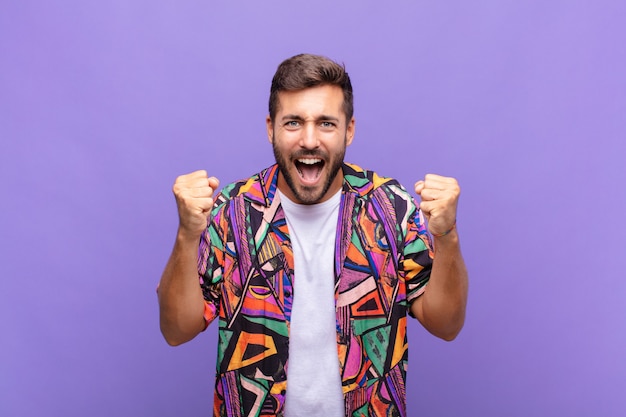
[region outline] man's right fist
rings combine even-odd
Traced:
[[[213,198],[214,192],[219,185],[219,181],[214,177],[208,177],[206,170],[200,170],[188,174],[179,176],[176,180],[173,187],[173,192],[175,196],[179,215],[179,232],[183,233],[190,238],[198,238],[207,227],[207,219],[214,203]]]

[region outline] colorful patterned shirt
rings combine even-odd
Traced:
[[[335,292],[337,349],[345,403],[345,416],[406,416],[406,391],[405,387],[408,353],[406,322],[409,304],[423,292],[430,275],[433,251],[421,214],[411,196],[394,180],[382,177],[353,165],[343,164],[344,177],[335,247]],[[200,242],[198,266],[205,303],[205,318],[207,325],[216,318],[220,319],[214,407],[214,416],[282,416],[288,377],[290,315],[293,299],[294,260],[286,221],[277,191],[278,167],[274,165],[247,180],[227,185],[217,197],[210,223]]]

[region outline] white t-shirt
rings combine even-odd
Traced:
[[[285,416],[290,417],[331,417],[344,415],[344,405],[336,340],[336,319],[334,293],[334,262],[335,242],[341,194],[340,190],[326,202],[313,205],[302,205],[294,203],[278,191],[285,214],[294,254],[294,267],[293,302],[291,316],[289,343],[288,380],[285,403]]]

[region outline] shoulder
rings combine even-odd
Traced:
[[[269,205],[275,194],[278,174],[277,166],[273,165],[245,179],[233,182],[223,187],[216,199],[214,209],[226,205],[231,201],[237,199],[244,199],[262,205]]]
[[[358,204],[365,210],[373,210],[382,214],[380,217],[390,219],[395,223],[401,224],[403,229],[410,223],[414,222],[417,215],[419,206],[413,196],[395,179],[390,177],[382,176],[373,171],[367,170],[352,164],[344,164],[344,192],[354,195],[356,201],[362,201]]]
[[[384,194],[390,197],[399,196],[404,199],[408,199],[412,200],[412,198],[405,188],[394,178],[380,175],[373,171],[365,169],[353,164],[345,163],[343,167],[344,182],[346,191],[354,192],[361,197],[365,197],[373,193]]]

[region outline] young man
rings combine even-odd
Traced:
[[[414,185],[422,201],[419,209],[411,196],[396,181],[343,162],[346,148],[352,141],[355,133],[351,82],[343,67],[324,57],[299,54],[281,63],[273,79],[266,125],[277,163],[244,181],[228,185],[213,199],[219,181],[202,170],[177,178],[173,188],[178,207],[179,225],[175,245],[160,282],[159,295],[161,329],[167,342],[175,346],[192,339],[218,317],[219,325],[218,359],[214,403],[214,416],[371,416],[406,415],[407,313],[417,318],[429,332],[448,341],[454,339],[463,326],[467,296],[467,275],[455,226],[459,187],[455,179],[430,174]]]

